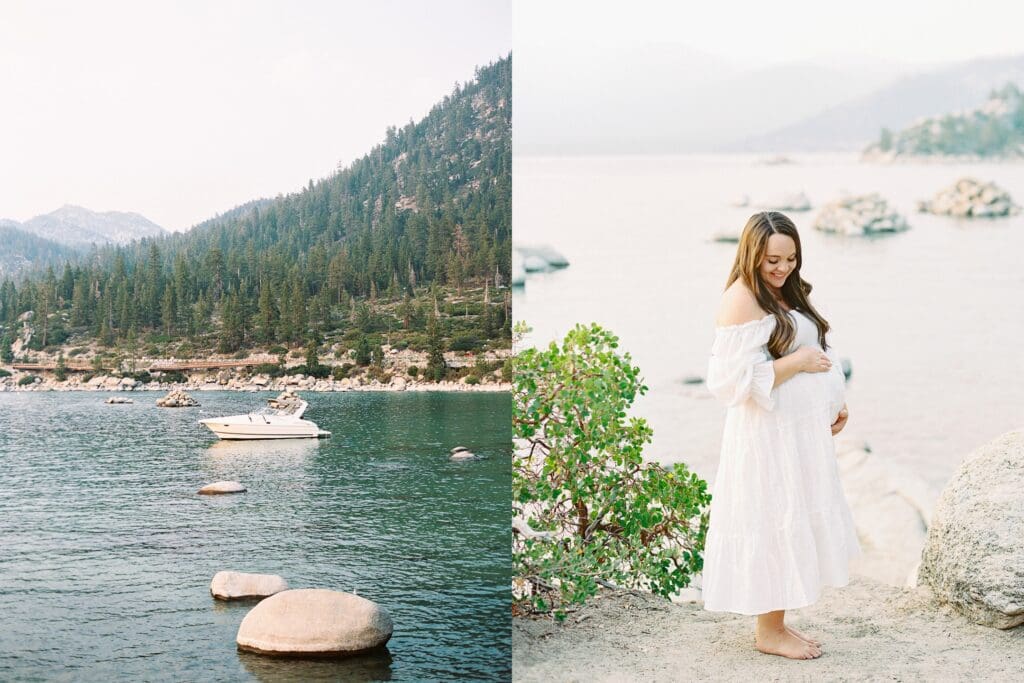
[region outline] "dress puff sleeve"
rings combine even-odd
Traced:
[[[759,320],[730,326],[716,327],[715,337],[709,362],[706,385],[713,395],[730,407],[739,405],[751,398],[764,410],[773,410],[775,401],[772,392],[775,376],[773,360],[767,349],[767,343],[776,323],[775,316],[769,315]]]

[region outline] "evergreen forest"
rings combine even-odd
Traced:
[[[9,356],[11,341],[31,324],[30,350],[51,351],[63,344],[98,344],[106,348],[184,357],[323,344],[329,341],[358,353],[382,344],[430,351],[510,347],[511,190],[511,55],[476,70],[473,80],[458,85],[421,120],[387,128],[384,140],[355,162],[293,194],[249,202],[181,233],[100,248],[16,280],[11,276],[0,282],[0,348]]]

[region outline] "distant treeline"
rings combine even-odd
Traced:
[[[104,248],[18,283],[6,278],[0,286],[0,324],[9,336],[19,315],[34,310],[37,333],[50,336],[36,345],[52,343],[70,333],[87,332],[109,345],[150,331],[166,339],[216,334],[224,351],[262,343],[297,343],[337,327],[340,321],[354,319],[360,303],[384,298],[409,302],[430,288],[434,299],[439,288],[461,292],[463,285],[507,285],[511,258],[511,60],[510,56],[477,70],[474,81],[456,87],[419,122],[386,129],[386,140],[348,167],[291,195],[249,203],[181,234]]]
[[[992,91],[988,102],[981,107],[969,112],[928,119],[896,133],[883,127],[879,141],[868,150],[901,155],[964,155],[990,157],[1024,155],[1024,95],[1015,83],[1010,82],[1001,89]]]

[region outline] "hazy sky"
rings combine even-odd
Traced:
[[[764,66],[798,60],[867,59],[919,64],[942,63],[987,56],[1004,56],[1021,53],[1021,30],[1024,6],[1004,0],[858,0],[854,2],[830,2],[819,0],[773,0],[769,2],[721,0],[717,2],[634,0],[630,2],[603,0],[515,0],[515,44],[524,50],[532,42],[547,44],[552,51],[571,50],[574,42],[657,42],[680,43],[709,54],[731,59],[744,66]]]
[[[159,3],[141,2],[4,2],[0,3],[0,217],[22,221],[70,202],[95,210],[136,211],[168,229],[183,229],[248,200],[291,192],[362,155],[384,138],[386,127],[420,119],[459,82],[471,79],[475,68],[504,56],[512,50],[512,0],[350,1],[224,1]]]

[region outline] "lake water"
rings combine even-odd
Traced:
[[[307,416],[334,434],[330,439],[246,443],[217,441],[196,419],[249,411],[273,394],[195,392],[202,408],[156,409],[157,393],[134,394],[135,405],[105,405],[100,393],[0,394],[0,591],[4,602],[0,632],[0,680],[190,680],[245,681],[372,680],[507,680],[510,676],[510,394],[386,393],[303,394],[311,404]],[[215,572],[225,570],[280,574],[293,588],[318,587],[355,592],[388,608],[396,627],[386,653],[338,661],[279,660],[237,652],[234,635],[252,604],[212,600],[208,587]],[[224,478],[243,482],[249,492],[231,496],[198,496],[198,487]],[[476,461],[449,462],[448,451],[461,444],[484,458]]]
[[[535,330],[524,342],[534,344],[561,338],[574,323],[597,322],[615,332],[642,371],[650,391],[634,404],[634,412],[648,419],[655,431],[649,457],[666,462],[685,461],[710,482],[715,477],[725,409],[701,387],[683,385],[684,376],[705,374],[717,308],[737,245],[709,242],[712,233],[725,228],[740,229],[755,209],[730,207],[738,197],[764,198],[805,191],[815,208],[809,212],[789,214],[800,231],[804,254],[803,277],[814,285],[811,301],[831,324],[830,342],[854,367],[847,394],[851,418],[844,433],[866,441],[876,453],[915,471],[937,495],[959,462],[974,449],[1006,431],[1024,427],[1024,217],[971,221],[915,213],[917,200],[928,198],[966,174],[997,183],[1024,204],[1024,164],[866,164],[847,156],[806,155],[790,165],[766,166],[747,156],[516,158],[514,178],[514,233],[517,244],[548,243],[564,253],[573,264],[566,270],[531,276],[514,297],[514,315]],[[819,207],[844,193],[878,192],[910,221],[909,232],[868,239],[824,234],[811,228]]]

